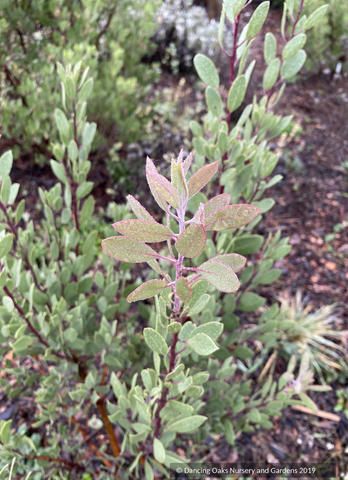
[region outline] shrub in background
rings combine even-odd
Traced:
[[[153,19],[158,4],[153,0],[146,1],[124,0],[115,2],[87,0],[83,2],[54,0],[49,2],[39,0],[15,2],[4,0],[0,8],[0,48],[2,148],[14,147],[15,156],[32,149],[37,153],[48,156],[51,141],[55,139],[55,132],[52,128],[51,112],[59,99],[59,78],[55,70],[57,59],[64,63],[83,61],[84,68],[88,65],[96,83],[89,106],[91,116],[99,122],[101,136],[116,135],[123,141],[138,139],[147,115],[138,107],[147,92],[150,83],[157,75],[157,68],[141,63],[141,59],[151,49],[150,39],[155,27]],[[69,85],[65,85],[67,98],[72,94]]]
[[[314,0],[306,7],[305,11],[307,15],[311,14],[315,9],[325,4],[329,5],[327,15],[320,24],[319,28],[313,29],[309,32],[307,49],[308,55],[306,66],[310,71],[317,72],[329,69],[334,73],[337,68],[338,73],[342,70],[347,70],[348,42],[347,23],[348,25],[348,4],[339,0],[329,0],[327,3],[322,0]]]

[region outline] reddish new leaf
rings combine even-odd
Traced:
[[[156,221],[154,219],[146,209],[131,195],[128,195],[127,198],[133,212],[139,220],[140,219],[152,221]]]
[[[147,262],[148,261],[158,257],[157,253],[153,249],[147,245],[138,241],[125,237],[112,237],[102,240],[102,248],[105,253],[110,257],[124,262],[137,263]]]
[[[230,267],[235,273],[242,269],[245,265],[246,261],[246,258],[238,254],[233,253],[231,254],[226,254],[217,256],[209,260],[208,262],[214,261],[215,262],[219,262],[224,264]]]
[[[151,182],[149,175],[151,173],[156,174],[158,173],[156,168],[152,161],[149,157],[147,157],[146,168],[146,176],[149,187],[152,194],[158,204],[163,210],[167,212],[168,211],[168,207],[166,199],[165,199],[161,193],[157,191],[155,187]]]
[[[207,281],[213,285],[217,289],[223,292],[228,293],[232,293],[239,289],[240,284],[238,278],[230,267],[222,263],[213,261],[209,261],[202,264],[199,268],[201,278]]]
[[[190,167],[192,163],[193,157],[191,152],[184,161],[183,163],[183,167],[184,175],[186,176]]]
[[[212,178],[218,169],[218,161],[201,168],[189,179],[188,184],[188,189],[190,198],[200,191]]]
[[[259,214],[261,210],[257,207],[251,205],[245,204],[238,205],[230,205],[221,209],[216,212],[211,214],[205,221],[205,228],[208,230],[213,230],[218,231],[237,228],[247,224],[256,218]]]
[[[204,250],[206,243],[206,239],[207,239],[205,230],[202,225],[192,224],[181,233],[177,240],[176,244],[176,248],[179,253],[184,256],[188,258],[192,258],[197,256]]]
[[[160,242],[165,241],[173,237],[173,232],[168,228],[156,222],[147,220],[134,219],[132,220],[126,220],[118,222],[112,225],[115,230],[131,239],[146,242]]]
[[[194,223],[202,223],[202,218],[206,218],[217,211],[229,205],[231,201],[231,195],[224,193],[213,198],[204,204],[203,206],[204,217],[202,217],[201,211],[201,207],[196,213],[193,218]]]
[[[127,298],[127,300],[129,303],[150,298],[157,294],[162,293],[160,292],[168,286],[164,281],[160,280],[150,280],[139,287],[130,294]]]
[[[192,290],[188,284],[188,279],[184,277],[181,277],[176,281],[175,285],[176,293],[180,300],[185,301],[189,300],[190,299],[192,294]]]

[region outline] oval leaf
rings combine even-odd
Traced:
[[[191,433],[197,430],[207,419],[207,417],[200,415],[195,415],[190,417],[179,420],[175,422],[168,426],[168,430],[178,433]]]
[[[192,332],[189,338],[191,339],[192,338],[198,334],[204,333],[206,335],[214,341],[215,340],[220,336],[223,330],[224,325],[222,323],[218,322],[209,322],[202,325],[201,325],[194,330]]]
[[[168,347],[165,341],[161,335],[158,332],[151,328],[145,328],[144,330],[144,334],[145,340],[151,350],[159,354],[166,355],[168,351]]]
[[[267,64],[270,64],[275,57],[276,56],[277,44],[275,36],[271,33],[267,32],[265,37],[264,48],[264,57]]]
[[[163,280],[154,279],[156,280],[151,280],[143,284],[131,293],[127,298],[127,300],[129,303],[150,298],[160,293],[163,289],[167,287],[167,285]]]
[[[230,267],[222,263],[213,261],[203,263],[199,268],[200,273],[202,278],[212,284],[216,288],[221,291],[228,293],[232,293],[239,289],[240,284],[238,278]]]
[[[251,205],[245,204],[238,205],[231,205],[219,210],[208,217],[205,222],[205,228],[208,230],[213,230],[218,231],[236,228],[240,227],[249,223],[256,218],[259,214],[261,210],[257,207]]]
[[[262,27],[269,11],[270,3],[269,1],[261,3],[254,12],[249,23],[246,34],[246,38],[248,39],[254,37],[259,31]]]
[[[246,258],[238,254],[231,253],[233,254],[227,254],[221,255],[214,257],[207,262],[209,262],[214,261],[222,263],[230,267],[235,273],[239,271],[243,268],[244,268],[246,262]]]
[[[269,64],[264,74],[263,81],[263,86],[264,90],[270,90],[275,84],[278,78],[280,67],[280,59],[276,58]]]
[[[1,155],[0,160],[0,181],[4,179],[4,177],[5,177],[10,174],[13,162],[13,158],[12,151],[10,150]]]
[[[192,295],[192,289],[188,286],[187,282],[188,284],[187,278],[181,277],[176,281],[175,287],[177,296],[183,301],[186,301],[190,299]]]
[[[173,237],[173,232],[168,228],[156,222],[147,220],[134,219],[132,220],[126,220],[116,223],[112,225],[115,230],[131,239],[146,242],[160,242],[165,241]]]
[[[165,449],[162,443],[159,439],[155,438],[154,440],[153,447],[154,458],[160,463],[163,464],[165,460]]]
[[[111,237],[106,239],[102,240],[102,246],[103,250],[109,257],[125,262],[139,263],[146,262],[150,260],[158,257],[157,253],[149,246],[135,240],[130,239],[126,237]]]
[[[252,292],[247,292],[242,295],[239,305],[238,303],[238,309],[245,312],[251,312],[257,310],[265,304],[266,300],[266,299]]]
[[[229,91],[227,103],[228,109],[230,113],[236,110],[242,103],[244,99],[246,91],[247,85],[246,76],[242,75],[236,79],[232,85]]]
[[[213,62],[209,58],[201,54],[197,54],[194,58],[193,62],[197,72],[201,80],[209,86],[213,88],[218,88],[219,84],[219,76],[217,72],[216,68]]]
[[[325,15],[329,6],[330,5],[323,5],[314,11],[308,18],[304,26],[304,29],[308,29],[311,28],[321,20]]]
[[[288,42],[285,46],[282,53],[283,60],[288,60],[295,56],[301,48],[305,45],[307,37],[306,34],[301,34],[297,35]]]
[[[214,342],[207,334],[203,333],[198,333],[198,334],[189,339],[188,342],[190,346],[194,351],[200,355],[210,355],[215,351],[219,349],[219,348]]]
[[[201,168],[190,178],[188,182],[189,198],[193,196],[203,188],[212,178],[218,170],[218,161]]]
[[[207,87],[205,94],[206,98],[206,101],[208,109],[214,116],[219,117],[221,116],[223,110],[223,106],[221,98],[221,96],[218,91],[210,87]]]
[[[295,56],[288,60],[284,62],[282,67],[281,70],[281,77],[284,79],[290,79],[296,75],[300,70],[304,64],[306,60],[306,53],[304,50],[300,50]]]
[[[198,256],[204,250],[206,243],[206,239],[207,239],[205,230],[202,225],[192,224],[182,232],[178,238],[175,246],[178,252],[182,255],[188,258],[192,258]]]

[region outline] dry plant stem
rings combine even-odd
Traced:
[[[26,316],[24,311],[21,308],[16,302],[13,296],[6,286],[3,287],[3,288],[7,296],[9,296],[12,300],[16,309],[19,313],[26,323],[31,332],[36,336],[40,343],[41,343],[47,348],[52,348],[48,343],[47,341],[43,339],[39,332],[35,329]],[[65,359],[70,360],[67,356],[60,352],[57,352],[53,350],[52,349],[52,353],[58,357],[61,358]]]
[[[101,416],[105,429],[107,432],[110,442],[113,453],[116,458],[120,456],[120,450],[118,442],[116,438],[114,430],[112,425],[108,417],[107,408],[106,410],[105,402],[105,398],[101,398],[101,399],[97,401],[97,407],[101,415]]]

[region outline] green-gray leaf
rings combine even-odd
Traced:
[[[173,431],[179,433],[192,433],[198,429],[207,419],[207,417],[200,415],[194,415],[194,416],[187,418],[185,418],[173,423],[167,428],[171,431]]]
[[[153,297],[153,296],[162,293],[160,292],[168,286],[164,281],[155,279],[156,280],[151,280],[143,284],[135,290],[127,297],[127,301],[130,303],[137,301],[142,300]]]
[[[249,23],[248,28],[246,34],[246,38],[249,39],[253,37],[259,32],[263,25],[268,13],[270,5],[269,1],[261,3],[254,12]]]
[[[159,354],[166,355],[168,351],[168,347],[165,341],[161,335],[158,332],[151,328],[145,328],[144,331],[145,340],[151,350]]]
[[[242,75],[236,79],[232,85],[229,91],[227,103],[228,108],[229,112],[235,111],[242,103],[244,99],[246,91],[247,85],[246,76]]]
[[[296,75],[300,70],[304,64],[306,60],[306,53],[304,50],[300,50],[295,56],[288,60],[283,63],[281,70],[281,77],[284,79],[290,79]]]
[[[197,72],[201,80],[209,86],[213,88],[217,89],[219,85],[219,76],[215,66],[213,62],[209,58],[201,54],[197,54],[194,58],[193,62]]]
[[[154,440],[153,447],[153,451],[155,459],[160,463],[163,464],[165,460],[165,449],[162,443],[159,439],[155,438]]]
[[[2,181],[4,177],[10,174],[13,162],[13,158],[12,151],[8,150],[10,151],[8,151],[1,155],[0,160],[0,181]]]
[[[270,90],[275,84],[278,78],[280,67],[280,60],[276,57],[268,66],[264,74],[263,81],[263,87],[265,91]]]
[[[305,45],[307,37],[305,34],[301,34],[297,35],[286,44],[283,50],[282,55],[284,61],[288,60],[295,56],[301,48]]]
[[[329,6],[330,5],[323,5],[314,11],[308,18],[304,26],[304,29],[309,29],[316,25],[325,15]]]
[[[199,333],[188,340],[190,346],[194,351],[200,355],[209,355],[213,353],[215,351],[219,349],[219,348],[214,342],[207,334],[203,333]]]
[[[275,58],[276,54],[277,44],[275,36],[271,33],[267,32],[265,37],[264,48],[264,57],[267,64],[270,64]]]

